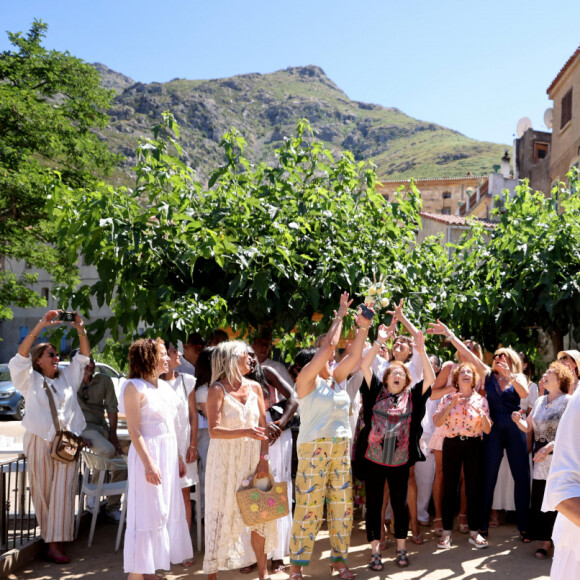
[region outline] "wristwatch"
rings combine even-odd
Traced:
[[[269,455],[267,454],[262,454],[261,453],[260,458],[265,460],[268,461],[269,459]]]

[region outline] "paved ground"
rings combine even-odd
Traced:
[[[408,541],[410,567],[405,570],[398,569],[394,562],[395,550],[392,545],[383,554],[384,570],[379,573],[368,570],[369,551],[362,522],[356,522],[349,560],[349,564],[359,580],[379,579],[402,580],[492,579],[495,571],[503,577],[526,580],[549,580],[550,560],[541,561],[534,558],[535,545],[521,544],[514,525],[503,525],[491,532],[489,549],[477,550],[467,543],[467,536],[458,533],[454,535],[455,545],[448,551],[436,551],[436,537],[428,530],[425,535],[427,541],[419,547]],[[115,525],[104,522],[98,524],[93,545],[90,549],[86,547],[87,529],[82,532],[77,542],[67,550],[73,561],[64,567],[37,560],[8,578],[14,579],[67,580],[84,578],[99,580],[123,579],[127,576],[122,571],[122,552],[113,553],[116,530]],[[311,565],[303,570],[305,578],[319,578],[328,577],[329,542],[326,531],[319,536]],[[174,566],[172,570],[161,575],[170,580],[204,577],[201,570],[203,554],[196,554],[193,567],[187,570],[180,566]],[[257,574],[243,575],[237,571],[222,572],[219,577],[226,580],[254,580],[258,578]],[[282,580],[288,578],[287,574],[272,575],[272,580]]]
[[[377,573],[367,569],[370,554],[363,524],[358,520],[353,531],[349,565],[357,575],[357,580],[385,579],[396,580],[447,580],[455,579],[468,580],[491,579],[493,573],[520,580],[548,580],[551,560],[543,561],[534,558],[535,544],[521,544],[515,526],[506,524],[490,531],[490,548],[483,550],[477,550],[467,543],[467,535],[454,533],[455,544],[449,551],[436,550],[436,538],[428,528],[422,528],[427,542],[419,547],[408,541],[410,567],[404,570],[399,569],[394,562],[395,549],[392,545],[383,553],[384,571]],[[87,549],[88,527],[81,531],[79,538],[67,551],[73,560],[68,566],[58,566],[38,559],[8,578],[34,580],[68,580],[84,578],[92,580],[104,580],[123,579],[122,551],[113,553],[117,527],[107,522],[98,522],[92,547]],[[327,533],[323,531],[316,543],[316,549],[310,566],[304,569],[304,578],[319,578],[328,577],[329,546]],[[203,554],[197,554],[190,570],[177,565],[163,575],[169,580],[178,580],[204,576],[201,570]],[[0,419],[0,435],[19,438],[24,432],[19,422]],[[243,575],[237,571],[222,572],[219,577],[225,580],[254,580],[258,578],[257,574]],[[272,580],[282,580],[289,578],[287,574],[272,575]]]

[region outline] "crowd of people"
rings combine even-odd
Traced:
[[[575,577],[580,571],[575,549],[580,523],[580,495],[578,447],[573,444],[579,408],[574,395],[580,376],[580,351],[561,351],[535,386],[531,360],[509,347],[497,348],[488,366],[480,346],[472,340],[462,341],[441,321],[430,324],[424,333],[442,336],[456,351],[456,360],[443,363],[425,350],[425,335],[406,318],[403,300],[391,312],[390,326],[379,324],[372,345],[367,338],[376,314],[363,309],[355,314],[355,333],[342,353],[338,352],[343,322],[353,301],[343,292],[329,331],[312,346],[299,352],[290,368],[271,359],[272,337],[264,332],[250,345],[217,329],[206,341],[196,332],[185,340],[182,352],[162,338],[140,338],[129,347],[129,373],[117,401],[111,382],[96,374],[82,318],[76,312],[70,324],[77,330],[80,346],[63,369],[55,346],[38,340],[45,329],[61,323],[60,311],[48,311],[22,343],[9,365],[14,383],[26,399],[24,447],[28,462],[31,494],[49,560],[68,563],[63,544],[73,540],[78,471],[76,461],[62,462],[51,451],[57,431],[52,406],[61,430],[76,434],[98,454],[111,458],[123,453],[116,434],[119,411],[125,416],[131,443],[127,459],[128,481],[124,568],[130,580],[154,580],[157,571],[178,563],[188,568],[194,560],[190,531],[192,520],[190,486],[200,484],[205,531],[204,572],[210,580],[216,580],[220,570],[238,569],[245,574],[257,569],[260,580],[287,569],[291,580],[300,580],[310,562],[320,525],[326,518],[330,542],[330,570],[344,580],[355,578],[347,563],[356,497],[365,496],[364,518],[370,550],[369,569],[384,570],[382,553],[388,544],[391,520],[396,546],[394,565],[403,568],[410,565],[405,542],[424,543],[420,526],[433,526],[439,551],[452,546],[454,528],[476,549],[488,548],[488,528],[498,525],[496,490],[511,481],[517,526],[522,543],[539,542],[534,556],[547,559],[555,539],[554,578]],[[295,507],[279,517],[246,526],[236,493],[251,486],[267,491],[274,481],[288,484],[282,502]],[[119,497],[109,498],[105,511],[112,520],[119,520]],[[294,443],[298,463],[292,480],[292,460]],[[290,426],[299,425],[295,444]],[[500,470],[505,453],[508,469]]]

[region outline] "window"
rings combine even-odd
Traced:
[[[446,191],[442,193],[443,200],[444,199],[451,199],[451,192],[447,191]]]
[[[41,290],[41,295],[48,303],[49,295],[49,288],[45,287],[44,286]]]
[[[451,213],[451,209],[449,208],[443,208],[442,210],[442,214],[445,215],[450,215]]]
[[[545,142],[541,142],[537,141],[539,142],[534,142],[534,163],[538,161],[547,157],[549,152],[549,144]]]
[[[571,120],[572,116],[572,89],[570,89],[562,99],[561,104],[561,129]]]

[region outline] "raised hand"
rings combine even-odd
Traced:
[[[452,333],[449,328],[438,319],[436,323],[429,323],[429,328],[425,331],[429,334],[439,335],[443,335],[447,337],[451,337]]]
[[[361,314],[357,313],[354,318],[354,320],[358,327],[364,329],[369,329],[372,324],[372,319],[369,319]],[[374,310],[371,308],[368,309],[374,314]]]
[[[75,317],[74,321],[70,322],[72,323],[70,324],[78,330],[82,330],[84,327],[84,322],[82,318],[78,312],[74,310]]]
[[[335,316],[343,319],[353,301],[353,299],[349,299],[349,295],[346,291],[341,294],[340,301],[338,312],[335,311]]]
[[[495,363],[493,368],[502,376],[505,377],[510,377],[511,373],[511,370],[509,366],[506,362],[501,361]]]
[[[387,311],[387,314],[391,314],[392,315],[394,319],[398,319],[402,316],[403,310],[404,301],[405,300],[401,299],[398,305],[394,304],[394,310],[392,311]]]
[[[51,310],[44,314],[44,316],[40,319],[40,323],[45,327],[49,327],[62,323],[58,318],[59,314],[60,314],[61,310]]]
[[[415,337],[413,345],[412,345],[414,349],[419,351],[423,349],[425,346],[425,338],[423,333],[419,331]]]
[[[380,325],[378,329],[377,340],[380,344],[383,344],[388,339],[389,335],[389,328],[383,324],[381,325]]]

